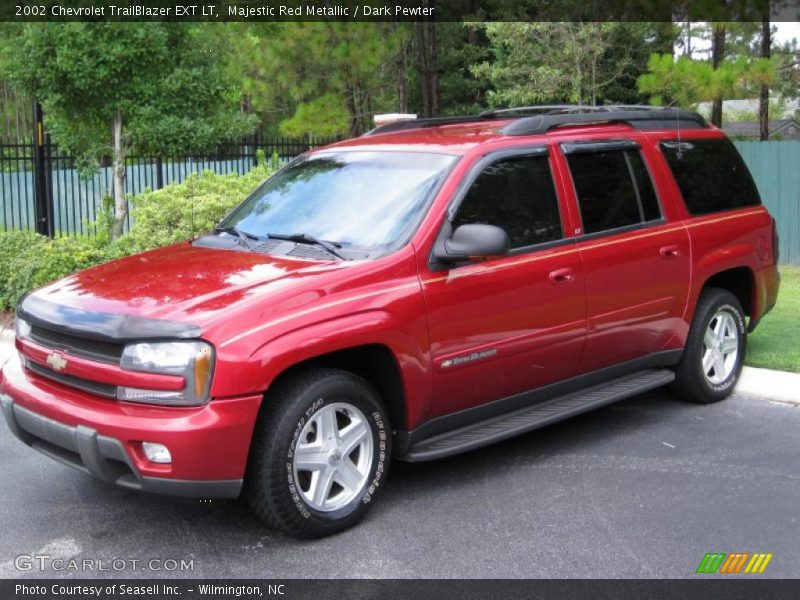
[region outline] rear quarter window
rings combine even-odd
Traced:
[[[661,142],[660,146],[682,195],[689,212],[694,215],[702,215],[727,210],[742,208],[761,204],[760,196],[750,173],[738,152],[728,139],[714,139],[712,140],[674,140]]]

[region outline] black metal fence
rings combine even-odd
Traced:
[[[29,229],[56,235],[94,235],[96,222],[104,197],[113,195],[113,175],[110,160],[103,161],[98,169],[87,176],[81,173],[74,157],[65,152],[45,134],[38,145],[35,141],[0,140],[0,232],[15,229]],[[128,157],[126,164],[125,192],[134,196],[148,189],[157,190],[171,183],[183,182],[190,174],[210,170],[220,174],[232,173],[245,174],[257,164],[257,151],[263,150],[268,160],[274,155],[283,163],[311,148],[333,143],[336,139],[256,138],[239,143],[220,144],[213,154],[169,157],[143,156]]]

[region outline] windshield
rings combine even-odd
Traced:
[[[429,153],[353,151],[318,154],[300,160],[284,169],[268,180],[225,219],[219,227],[234,228],[255,236],[304,234],[335,244],[345,250],[351,247],[372,252],[386,250],[406,241],[421,217],[433,192],[455,160],[455,156]]]

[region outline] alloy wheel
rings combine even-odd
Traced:
[[[735,368],[739,350],[739,332],[734,315],[729,311],[723,308],[716,312],[708,324],[704,337],[702,361],[703,372],[707,380],[714,385],[719,384],[727,380]]]
[[[348,505],[364,489],[372,467],[374,450],[373,437],[367,420],[361,411],[350,403],[339,402],[326,405],[312,415],[301,431],[293,456],[294,477],[304,502],[313,509],[324,512],[334,511]]]

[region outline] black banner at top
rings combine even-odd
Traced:
[[[385,0],[80,0],[0,0],[0,21],[36,22],[96,21],[139,22],[143,21],[274,22],[296,21],[367,22],[389,22],[431,20],[442,22],[483,21],[703,21],[760,21],[765,18],[775,21],[800,21],[800,0]]]

